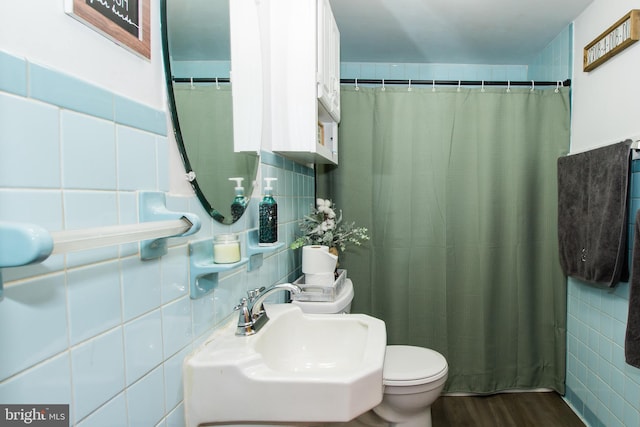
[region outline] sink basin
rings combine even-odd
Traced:
[[[185,358],[183,369],[185,416],[189,427],[203,423],[276,422],[284,423],[349,421],[379,404],[383,395],[382,374],[386,344],[386,329],[383,321],[366,315],[356,314],[305,314],[294,304],[266,304],[265,309],[270,320],[257,334],[246,337],[235,336],[237,321],[235,317],[226,325],[218,330],[197,350]]]

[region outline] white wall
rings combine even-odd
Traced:
[[[636,2],[631,2],[624,0],[595,0],[574,22],[574,74],[572,85],[573,91],[572,139],[571,152],[576,152],[622,140],[635,135],[640,135],[640,80],[637,75],[640,68],[640,44],[635,44],[590,72],[583,72],[582,57],[583,48],[634,7],[638,6]]]
[[[150,0],[151,11],[151,60],[144,59],[132,53],[64,12],[64,0],[3,0],[0,4],[0,49],[20,57],[26,57],[29,61],[53,68],[154,108],[165,110],[164,74],[162,65],[158,0]]]

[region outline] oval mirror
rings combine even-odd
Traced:
[[[230,49],[229,0],[161,0],[161,12],[163,53],[168,96],[176,140],[187,174],[196,194],[206,211],[215,219],[224,224],[232,224],[242,216],[253,190],[259,161],[258,152],[234,152],[232,91],[230,81],[231,58]]]

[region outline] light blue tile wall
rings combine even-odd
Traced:
[[[168,210],[195,212],[203,221],[202,229],[194,237],[171,239],[168,254],[160,259],[140,262],[137,243],[53,256],[39,265],[2,269],[6,289],[0,308],[0,403],[70,403],[72,425],[81,427],[104,426],[182,426],[183,422],[181,363],[185,356],[232,314],[232,308],[248,289],[296,279],[300,273],[300,258],[286,247],[266,257],[262,268],[248,273],[245,268],[221,274],[219,286],[210,294],[198,300],[189,299],[188,242],[232,230],[239,233],[244,246],[248,229],[257,227],[257,199],[252,200],[247,214],[234,226],[223,226],[210,219],[195,198],[167,195]],[[166,111],[158,111],[52,69],[0,52],[0,221],[32,222],[53,231],[137,222],[137,190],[169,191]],[[263,176],[279,177],[274,193],[279,205],[279,241],[291,242],[297,229],[297,219],[308,211],[314,200],[314,170],[265,151],[261,157]]]
[[[550,42],[548,46],[528,65],[528,79],[532,80],[549,81],[554,81],[570,79],[572,75],[573,61],[573,24],[570,24]]]
[[[365,63],[341,62],[341,78],[348,79],[369,79],[432,80],[492,80],[496,81],[517,80],[527,80],[527,65],[493,65],[471,64],[438,64],[426,63],[422,64],[410,63]]]
[[[600,289],[570,278],[568,282],[567,365],[567,390],[566,399],[581,416],[593,427],[627,427],[640,425],[640,370],[625,363],[624,350],[624,341],[629,305],[629,283],[620,283],[612,290]],[[640,207],[640,161],[633,161],[630,212],[629,219],[630,237],[629,248],[633,247],[633,234],[635,214]]]
[[[60,129],[59,112],[57,107],[20,97],[3,93],[0,97],[0,136],[4,148],[11,143],[11,150],[3,149],[3,155],[0,159],[0,186],[5,187],[48,188],[59,188],[61,183],[60,160],[60,153],[58,141]]]
[[[571,24],[553,39],[545,49],[541,52],[528,64],[503,65],[477,64],[446,64],[424,63],[365,63],[341,62],[341,78],[350,79],[358,78],[371,79],[460,80],[522,81],[527,80],[555,81],[569,79],[572,74],[572,58],[573,30]]]

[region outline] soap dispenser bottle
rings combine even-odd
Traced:
[[[275,244],[277,241],[277,204],[273,196],[273,189],[271,181],[276,181],[278,178],[265,178],[265,187],[263,193],[263,198],[259,205],[259,246],[269,246]]]
[[[246,208],[247,204],[247,199],[244,194],[244,187],[242,186],[242,182],[244,178],[240,177],[233,177],[228,179],[231,181],[236,181],[235,192],[235,196],[233,201],[231,205],[231,211],[232,221],[235,222],[240,219],[244,212]]]

